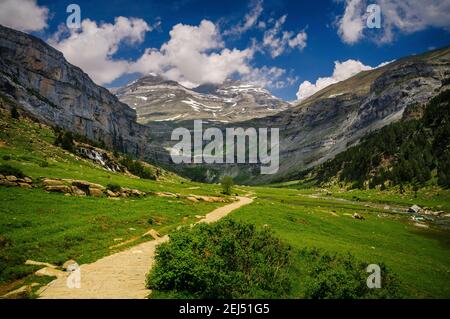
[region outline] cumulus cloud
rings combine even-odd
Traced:
[[[48,12],[49,14],[48,8],[38,6],[35,0],[2,0],[0,3],[0,24],[22,31],[26,32],[39,31],[45,29],[47,26]]]
[[[303,100],[309,97],[328,86],[339,82],[347,79],[361,72],[374,69],[374,67],[368,66],[357,60],[350,59],[343,62],[336,61],[333,73],[330,77],[322,77],[318,78],[314,84],[308,81],[304,81],[299,87],[299,89],[297,93],[297,97],[299,101]],[[381,67],[387,64],[392,62],[385,62],[379,65],[375,68]]]
[[[287,15],[284,15],[274,22],[273,26],[264,33],[263,41],[263,45],[271,54],[272,58],[276,58],[285,52],[289,48],[293,49],[296,48],[302,50],[306,47],[307,43],[307,35],[305,31],[302,31],[296,34],[290,31],[283,31],[283,26],[287,19]]]
[[[355,43],[361,39],[363,34],[364,24],[362,13],[363,3],[361,0],[347,0],[344,14],[338,23],[339,28],[338,33],[342,40],[347,43],[351,44]]]
[[[450,1],[446,0],[405,0],[401,1],[393,0],[378,0],[370,1],[371,4],[378,4],[381,9],[382,24],[381,29],[377,29],[369,34],[366,24],[367,18],[367,7],[369,3],[367,0],[345,0],[345,12],[337,21],[339,35],[344,42],[351,44],[355,43],[368,36],[375,41],[381,44],[392,42],[395,38],[396,33],[412,33],[432,27],[444,29],[450,32]]]
[[[118,50],[121,43],[135,44],[142,43],[146,32],[151,30],[150,26],[142,19],[117,17],[114,24],[104,23],[99,25],[94,21],[87,19],[82,21],[81,30],[71,29],[69,30],[62,25],[59,30],[48,42],[54,47],[61,51],[69,62],[83,69],[99,85],[110,83],[122,75],[128,72],[130,64],[127,60],[113,60],[113,56]],[[63,36],[68,32],[69,36]]]
[[[292,85],[296,83],[298,79],[297,77],[287,76],[285,69],[274,67],[264,66],[260,68],[252,68],[249,73],[242,76],[243,81],[255,84],[261,87],[265,87],[271,89],[281,89]]]
[[[239,35],[244,33],[254,27],[257,23],[263,11],[263,0],[253,0],[250,4],[250,12],[245,15],[243,22],[223,32],[224,36],[231,35]],[[264,22],[260,21],[259,25]]]
[[[178,82],[188,87],[194,87],[206,83],[221,83],[233,74],[246,74],[250,72],[249,62],[253,56],[253,51],[251,48],[243,50],[225,48],[221,37],[215,24],[207,20],[203,20],[199,26],[193,26],[181,24],[175,25],[170,32],[170,38],[168,42],[162,45],[161,49],[147,49],[143,56],[131,66],[130,71],[145,74],[151,72],[161,74],[167,78]]]

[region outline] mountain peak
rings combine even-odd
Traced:
[[[192,89],[188,89],[177,82],[168,80],[158,74],[149,74],[115,91],[120,100],[136,110],[139,122],[146,123],[153,121],[174,121],[198,119],[226,122],[235,122],[268,116],[287,109],[290,104],[275,97],[268,91],[256,85],[237,80],[230,79],[221,84],[206,83]]]

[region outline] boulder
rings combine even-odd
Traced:
[[[64,185],[58,185],[56,186],[47,186],[46,185],[45,190],[50,192],[67,193],[71,193],[71,187]]]
[[[104,194],[102,190],[97,188],[89,188],[89,195],[95,197],[102,197]]]
[[[18,185],[14,182],[11,182],[5,179],[1,180],[0,181],[0,185],[6,186],[9,187],[13,187]]]
[[[412,206],[408,209],[409,214],[410,213],[420,213],[422,210],[422,208],[417,205],[414,205]]]
[[[66,274],[62,271],[54,268],[49,267],[45,267],[35,272],[35,275],[40,276],[60,277],[64,276]]]
[[[362,220],[364,220],[364,217],[361,215],[357,213],[355,213],[351,216],[355,219]]]
[[[19,182],[18,185],[19,187],[24,188],[32,188],[32,187],[31,185],[27,183]]]
[[[6,177],[4,175],[0,174],[0,179],[5,179]]]
[[[198,202],[198,199],[192,196],[190,196],[186,198],[188,200],[194,202]]]
[[[76,196],[84,196],[87,194],[84,191],[75,186],[71,186],[70,189],[71,187],[71,193]]]
[[[120,195],[116,193],[111,191],[112,190],[106,190],[106,194],[110,197],[115,197],[113,198],[120,196]]]
[[[22,180],[24,180],[24,182],[28,183],[32,183],[33,182],[31,178],[27,177],[26,177]]]
[[[46,186],[59,186],[64,185],[64,182],[62,180],[52,179],[45,178],[42,182],[43,185]]]
[[[6,180],[7,180],[11,182],[15,182],[19,179],[15,176],[11,175],[10,176],[6,176]]]

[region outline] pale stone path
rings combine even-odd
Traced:
[[[81,288],[68,288],[66,275],[59,277],[38,291],[40,298],[51,299],[137,299],[146,298],[150,292],[145,286],[146,275],[150,269],[154,262],[156,246],[170,239],[167,235],[158,239],[140,244],[129,249],[100,259],[93,263],[80,265],[81,275]],[[251,203],[254,199],[246,197],[237,197],[238,201],[216,209],[207,215],[199,222],[211,223],[215,222],[224,217],[231,212],[243,206]]]

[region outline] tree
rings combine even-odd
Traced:
[[[222,192],[227,195],[231,195],[232,191],[232,188],[234,184],[233,180],[231,176],[224,176],[221,180]]]
[[[11,118],[15,119],[19,119],[20,115],[18,111],[16,106],[13,106],[11,110]]]

